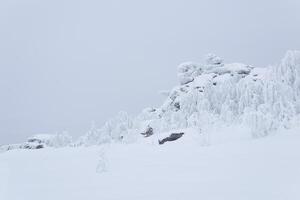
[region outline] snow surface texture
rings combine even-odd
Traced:
[[[199,64],[191,62],[181,64],[178,68],[178,74],[180,85],[175,87],[169,92],[163,91],[162,93],[168,96],[162,106],[158,108],[147,108],[142,113],[135,117],[131,117],[125,112],[121,112],[114,118],[110,120],[101,128],[92,127],[88,133],[79,139],[76,145],[91,145],[107,143],[113,141],[119,141],[124,143],[133,142],[137,140],[140,133],[144,131],[148,125],[153,128],[155,134],[159,134],[179,129],[191,128],[195,127],[203,134],[218,125],[244,125],[244,128],[249,129],[251,137],[260,137],[268,135],[282,127],[287,128],[291,128],[291,122],[300,112],[300,51],[288,51],[283,59],[278,65],[261,68],[251,66],[239,63],[232,63],[228,64],[224,63],[222,59],[210,53],[203,64]]]
[[[48,148],[32,151],[18,150],[10,151],[0,155],[0,199],[7,200],[80,200],[84,199],[95,200],[180,200],[184,199],[193,200],[203,199],[208,200],[251,200],[255,199],[290,200],[300,199],[300,129],[283,130],[281,134],[260,139],[241,138],[238,142],[225,142],[218,137],[218,144],[200,148],[197,138],[199,134],[194,130],[184,130],[187,134],[180,139],[160,146],[151,144],[152,137],[147,138],[141,143],[123,145],[118,143],[107,144],[100,146],[73,148],[69,147],[53,149]],[[238,131],[232,132],[228,129],[218,129],[224,134],[242,134]]]

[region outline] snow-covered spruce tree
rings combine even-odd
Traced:
[[[77,142],[76,141],[75,146],[85,145],[89,146],[91,145],[95,145],[103,143],[106,143],[110,141],[111,140],[99,131],[101,130],[97,128],[95,121],[92,121],[91,124],[90,128],[87,132],[86,134],[79,138]]]
[[[62,147],[69,146],[72,142],[72,138],[67,131],[63,131],[62,133],[58,133],[54,135],[53,139],[51,140],[49,145],[53,147]]]

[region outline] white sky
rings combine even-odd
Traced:
[[[143,107],[159,105],[163,100],[156,91],[172,88],[177,83],[176,66],[183,61],[200,61],[204,54],[212,52],[222,57],[228,62],[235,61],[261,66],[278,62],[287,49],[300,49],[300,0],[219,0],[194,0],[153,0],[149,1],[135,0],[31,0],[0,0],[0,144],[19,142],[33,134],[67,130],[76,137],[83,134],[89,127],[91,120],[95,120],[99,126],[122,109],[136,115]]]

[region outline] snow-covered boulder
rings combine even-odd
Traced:
[[[212,54],[210,53],[205,56],[204,64],[202,64],[202,68],[205,70],[210,70],[215,68],[222,67],[224,65],[223,60],[223,59],[219,57],[214,54]]]
[[[48,147],[55,147],[55,148],[68,146],[71,145],[72,141],[72,137],[65,132],[61,133],[63,134],[37,134],[32,136],[28,138],[26,142],[18,144],[14,144],[6,145],[0,147],[0,152],[17,149],[40,149]]]
[[[10,145],[6,145],[0,146],[0,153],[3,152],[16,149],[22,149],[23,148],[23,144],[8,144]]]
[[[192,82],[197,75],[201,74],[202,70],[196,63],[190,62],[186,62],[181,64],[178,67],[178,77],[181,85],[183,85]]]
[[[141,132],[141,136],[142,135],[145,137],[149,137],[153,135],[154,133],[153,128],[152,127],[148,125],[145,131]]]
[[[182,137],[184,134],[183,132],[179,133],[173,133],[169,135],[170,136],[164,138],[160,140],[158,140],[158,143],[161,145],[165,143],[165,142],[169,142],[174,141]]]
[[[208,65],[221,65],[223,63],[223,59],[219,57],[214,54],[210,53],[211,54],[207,54],[205,57],[205,64]]]
[[[252,68],[251,66],[240,63],[232,63],[230,64],[224,64],[224,65],[219,67],[213,68],[207,71],[207,73],[214,73],[220,75],[228,73],[233,74],[242,74],[247,75],[251,72]]]
[[[11,151],[9,150],[24,149],[39,149],[47,147],[43,144],[35,141],[36,142],[27,142],[18,144],[14,144],[4,145],[0,147],[0,152]]]
[[[35,143],[43,145],[45,147],[62,147],[70,145],[72,141],[72,137],[65,132],[61,134],[52,134],[54,135],[48,134],[40,134],[34,135],[29,138],[28,137],[27,143],[30,145]]]

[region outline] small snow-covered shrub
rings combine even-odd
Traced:
[[[102,147],[99,152],[99,158],[98,163],[96,168],[96,172],[99,173],[103,173],[108,171],[107,165],[108,161],[106,153],[107,149],[106,148],[108,147],[103,146]]]

